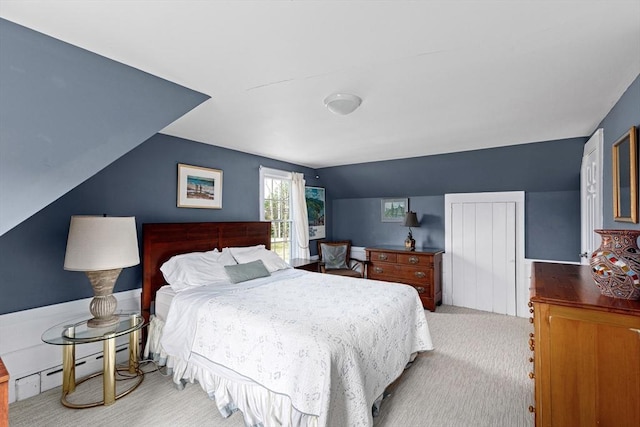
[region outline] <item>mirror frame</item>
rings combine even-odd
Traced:
[[[637,151],[636,127],[634,125],[629,131],[613,144],[612,150],[613,170],[612,179],[613,177],[613,213],[614,221],[638,223],[638,211],[637,190],[638,186],[637,163],[638,162]],[[630,174],[630,211],[629,216],[622,216],[620,209],[621,205],[620,182],[620,174],[621,168],[629,168]],[[623,165],[619,164],[620,158],[619,152],[622,144],[629,142],[629,158],[630,160],[628,165]]]

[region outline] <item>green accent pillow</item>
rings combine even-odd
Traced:
[[[326,269],[348,269],[347,261],[346,256],[347,249],[347,245],[330,245],[321,243],[322,256]]]
[[[270,276],[269,272],[262,261],[261,259],[244,264],[228,265],[224,267],[232,283],[238,283],[257,278]]]

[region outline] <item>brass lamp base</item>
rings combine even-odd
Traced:
[[[108,327],[116,324],[120,321],[119,317],[114,315],[117,305],[117,300],[112,294],[113,288],[122,268],[98,271],[87,271],[86,274],[90,281],[94,291],[94,297],[90,304],[90,312],[94,317],[88,321],[87,326],[93,328]]]
[[[415,251],[415,241],[410,234],[405,241],[404,243],[405,247],[406,250]]]

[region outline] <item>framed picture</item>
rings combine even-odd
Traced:
[[[325,188],[317,187],[305,187],[305,196],[308,214],[309,232],[309,238],[310,240],[326,238],[325,223]]]
[[[408,210],[408,198],[398,198],[394,199],[381,199],[381,222],[404,222],[405,215]]]
[[[638,223],[638,208],[637,191],[638,185],[637,162],[637,145],[636,128],[634,125],[630,130],[614,143],[612,149],[613,171],[613,213],[614,221]]]
[[[222,171],[220,170],[182,164],[178,164],[178,184],[177,207],[194,208],[222,209]]]

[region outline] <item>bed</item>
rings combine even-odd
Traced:
[[[398,378],[417,353],[434,349],[418,293],[410,286],[328,275],[272,266],[268,260],[243,263],[239,254],[270,252],[270,222],[227,222],[222,223],[187,223],[143,224],[143,268],[142,313],[146,320],[150,321],[148,345],[172,369],[174,382],[179,387],[190,382],[198,382],[214,401],[222,415],[227,417],[239,409],[247,426],[369,426],[373,425],[372,410],[378,404],[385,389]],[[217,256],[235,254],[241,268],[256,262],[267,266],[270,274],[237,283],[217,283],[175,291],[167,285],[160,268],[169,260],[187,254],[204,252]]]

